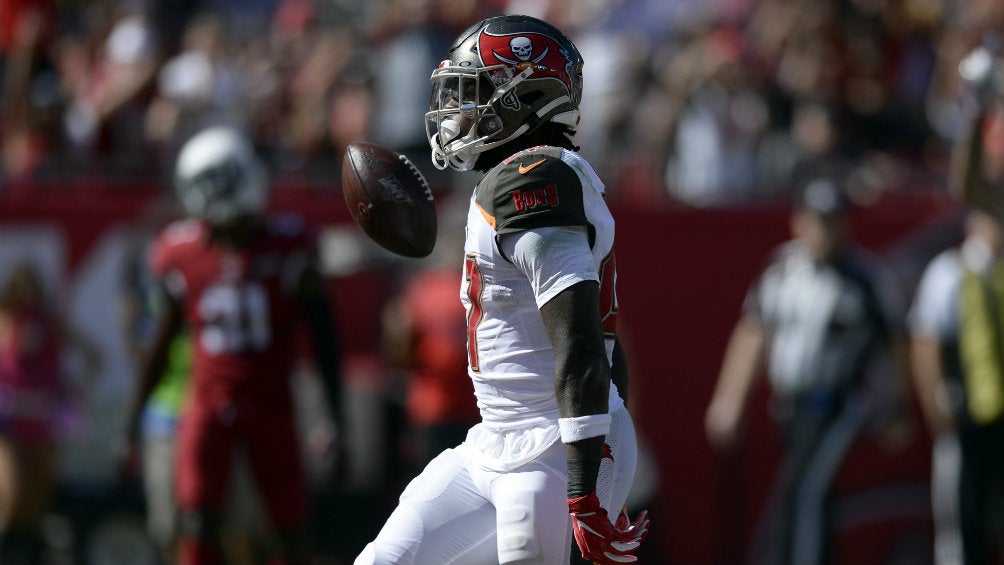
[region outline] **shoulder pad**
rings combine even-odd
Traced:
[[[475,201],[499,235],[535,228],[553,226],[588,226],[583,204],[583,187],[577,172],[562,160],[564,150],[556,147],[542,146],[519,152],[490,170],[478,185]]]

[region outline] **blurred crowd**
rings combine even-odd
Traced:
[[[428,76],[458,32],[481,18],[505,11],[540,16],[569,32],[587,61],[582,123],[576,140],[617,196],[644,201],[668,196],[690,205],[713,206],[759,201],[784,192],[821,172],[840,175],[861,199],[896,188],[939,189],[946,167],[947,148],[959,132],[963,100],[956,70],[961,58],[1004,21],[1004,6],[996,0],[671,0],[456,0],[158,0],[5,0],[0,3],[3,97],[1,174],[6,181],[88,175],[110,178],[162,176],[169,169],[180,141],[207,125],[231,124],[249,132],[279,178],[322,186],[334,183],[346,143],[363,138],[423,156],[426,150],[422,117],[428,105]]]

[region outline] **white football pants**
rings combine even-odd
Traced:
[[[573,538],[566,500],[566,466],[564,445],[557,442],[539,457],[510,472],[502,473],[487,470],[472,463],[465,444],[445,451],[436,458],[405,488],[397,506],[374,541],[367,545],[353,565],[566,565]],[[612,521],[616,519],[627,497],[635,472],[637,449],[634,426],[626,409],[622,408],[612,414],[611,432],[605,438],[613,456],[602,461],[596,492]]]

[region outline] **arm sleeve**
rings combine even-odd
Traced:
[[[501,251],[527,276],[532,286],[538,309],[563,290],[579,282],[586,281],[599,281],[596,266],[590,250],[586,228],[578,226],[536,228],[503,236],[500,240]]]

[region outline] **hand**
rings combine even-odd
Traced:
[[[574,536],[583,558],[593,561],[595,565],[611,565],[636,562],[637,558],[633,553],[647,536],[649,523],[646,511],[642,511],[632,524],[624,509],[622,510],[615,524],[610,523],[606,509],[602,508],[594,491],[587,495],[568,500],[569,512],[572,518]]]

